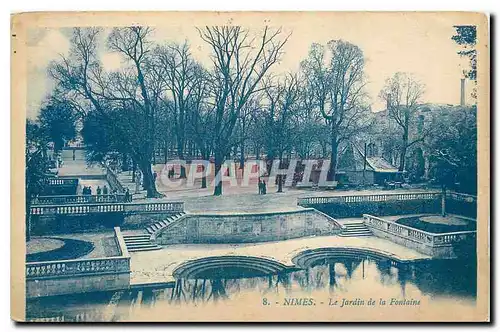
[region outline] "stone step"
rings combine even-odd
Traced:
[[[367,227],[363,225],[358,225],[360,226],[346,226],[346,229],[368,229]]]
[[[350,234],[349,234],[342,233],[338,235],[341,237],[360,237],[369,236],[373,236],[373,234],[369,233]]]
[[[159,247],[155,244],[149,243],[145,244],[143,243],[141,244],[135,244],[127,245],[127,249],[131,249],[144,248],[152,248]]]
[[[139,235],[125,235],[123,236],[124,240],[131,239],[148,239],[151,237],[147,234],[139,234],[141,235],[137,234]]]
[[[345,230],[341,233],[338,235],[341,237],[360,237],[371,236],[373,235],[372,232],[367,229],[368,230]]]
[[[129,252],[137,252],[148,251],[159,250],[162,248],[159,246],[154,246],[156,247],[138,248],[133,248],[129,249]]]
[[[139,239],[141,240],[125,241],[125,243],[128,247],[130,245],[141,244],[148,244],[152,242],[148,239]]]
[[[183,215],[185,214],[185,212],[181,212],[174,215],[170,216],[163,220],[158,222],[156,222],[146,227],[146,232],[147,230],[148,234],[152,234],[165,227],[173,222]]]
[[[371,233],[369,234],[373,233],[368,229],[350,229],[352,230],[347,229],[345,230],[343,230],[342,233],[350,233],[348,234],[357,233],[355,234],[360,233]]]

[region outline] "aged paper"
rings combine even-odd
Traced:
[[[98,12],[16,13],[11,20],[12,151],[11,282],[11,317],[17,321],[48,322],[100,322],[241,321],[332,322],[401,321],[489,322],[490,316],[489,195],[490,191],[489,106],[489,21],[485,14],[459,12]]]

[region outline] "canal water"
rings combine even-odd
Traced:
[[[104,293],[52,297],[28,301],[26,306],[27,320],[48,322],[133,321],[195,319],[195,314],[201,310],[217,310],[220,315],[228,308],[244,308],[237,315],[245,320],[245,309],[249,313],[256,308],[277,307],[283,308],[312,306],[342,309],[359,306],[382,306],[413,307],[431,303],[439,303],[440,308],[452,308],[458,304],[472,308],[475,304],[477,288],[476,281],[476,262],[472,260],[424,261],[408,264],[401,264],[383,259],[330,258],[312,262],[307,268],[285,271],[270,275],[263,275],[256,271],[236,268],[226,269],[203,270],[199,275],[191,274],[189,279],[180,278],[171,287],[156,289],[146,288]],[[279,321],[287,317],[274,317]]]

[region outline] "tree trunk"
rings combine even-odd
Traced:
[[[203,173],[201,184],[201,187],[202,189],[207,188],[207,176],[205,173],[205,166],[203,163],[202,167]],[[209,154],[210,153],[203,153],[201,154],[204,160],[210,162],[209,159],[210,159]]]
[[[244,153],[245,153],[244,143],[242,143],[240,147],[240,151],[241,155],[240,156],[240,166],[239,166],[243,171],[244,167],[245,157]]]
[[[332,151],[331,152],[329,169],[328,174],[328,180],[331,181],[335,181],[335,180],[337,165],[338,144],[336,134],[332,139],[331,143],[331,147]]]
[[[399,166],[398,170],[399,172],[403,172],[405,167],[405,160],[407,151],[408,139],[408,132],[405,128],[402,139],[402,145],[399,158]]]
[[[277,192],[280,193],[284,192],[283,191],[283,183],[282,174],[278,174],[278,188]],[[280,154],[279,163],[279,170],[281,170],[282,166],[282,154]]]
[[[127,171],[129,170],[128,159],[126,154],[124,154],[126,153],[122,154],[122,171]]]
[[[221,168],[223,160],[223,152],[221,151],[216,151],[215,154],[215,174],[216,184],[214,190],[214,196],[218,196],[222,195],[222,181],[217,181],[217,179],[222,179]]]
[[[140,167],[143,177],[143,186],[145,190],[146,188],[147,194],[147,198],[154,198],[159,197],[161,196],[159,192],[157,191],[153,176],[151,169],[151,163],[146,161],[144,162],[145,161],[141,162]]]
[[[186,178],[186,170],[184,166],[184,165],[181,164],[180,169],[180,178]],[[180,160],[184,160],[184,157],[183,152],[179,157]]]
[[[168,160],[168,146],[166,143],[164,146],[164,164],[167,164]]]
[[[134,161],[133,163],[132,178],[132,182],[135,183],[136,179],[135,180],[136,176],[137,165]]]

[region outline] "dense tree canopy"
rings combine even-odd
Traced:
[[[361,47],[345,40],[332,40],[324,44],[313,43],[295,71],[280,72],[279,67],[289,36],[279,28],[248,29],[238,26],[207,26],[198,28],[198,40],[209,53],[209,63],[200,63],[193,54],[192,41],[160,43],[156,41],[154,28],[131,26],[111,29],[75,28],[72,32],[69,54],[50,64],[49,73],[57,85],[53,93],[56,98],[41,111],[40,122],[46,136],[59,150],[65,141],[74,137],[75,116],[83,118],[83,136],[91,162],[101,162],[114,155],[121,155],[141,170],[148,197],[160,197],[151,169],[151,164],[177,159],[187,162],[202,158],[213,162],[215,169],[214,195],[222,195],[221,170],[228,159],[239,161],[239,168],[243,170],[247,158],[262,158],[285,167],[291,157],[325,159],[329,164],[328,179],[335,179],[339,152],[352,141],[375,142],[380,146],[378,154],[399,167],[400,173],[409,172],[420,178],[451,172],[452,182],[467,185],[463,174],[473,170],[475,154],[462,155],[456,142],[465,140],[465,133],[472,135],[469,118],[433,111],[437,116],[422,118],[424,86],[409,73],[396,73],[388,78],[379,96],[388,105],[384,116],[372,112],[366,90],[365,57]],[[460,26],[452,40],[465,47],[460,54],[471,58],[471,71],[466,76],[475,80],[475,27]],[[112,69],[106,69],[102,62],[101,51],[120,55],[121,65]],[[437,130],[447,121],[456,126],[448,131]],[[208,187],[206,173],[200,186]],[[181,167],[181,178],[186,177],[186,170]],[[424,165],[430,155],[432,160],[429,165]]]

